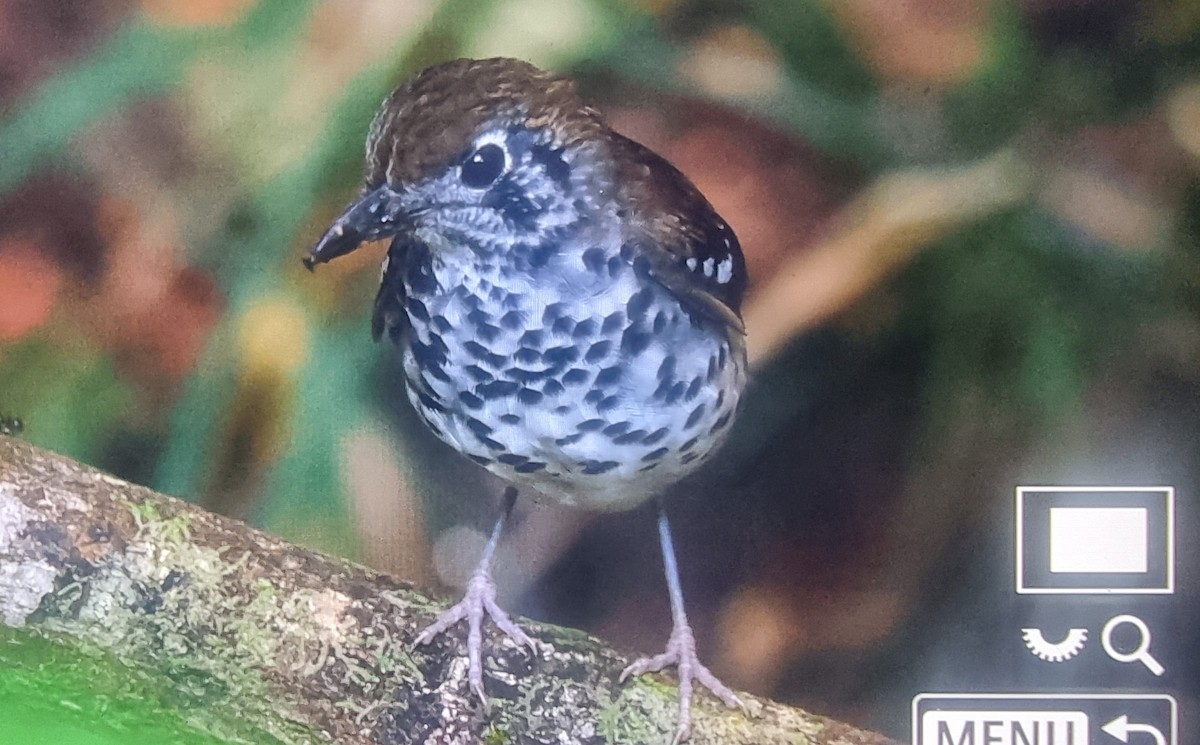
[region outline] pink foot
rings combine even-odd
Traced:
[[[693,633],[685,619],[682,624],[676,623],[664,653],[636,660],[623,671],[619,679],[622,683],[629,677],[659,671],[668,666],[675,666],[678,672],[679,684],[679,718],[675,744],[689,739],[691,726],[691,704],[695,682],[708,689],[729,707],[746,710],[745,705],[734,692],[719,680],[698,660]]]
[[[486,565],[482,561],[469,583],[464,597],[459,603],[440,614],[436,620],[416,637],[415,644],[424,645],[465,618],[468,624],[467,647],[469,685],[486,707],[488,702],[483,685],[483,621],[485,614],[490,617],[498,628],[520,645],[526,646],[536,655],[538,651],[537,643],[526,634],[496,603],[496,586]]]

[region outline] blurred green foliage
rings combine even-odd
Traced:
[[[21,634],[19,642],[7,640],[19,632],[0,628],[0,666],[5,672],[0,678],[0,743],[20,743],[27,745],[147,745],[170,742],[194,745],[216,745],[227,742],[269,742],[263,733],[232,733],[230,739],[218,738],[188,723],[186,710],[172,709],[173,699],[185,700],[188,696],[179,692],[188,685],[184,679],[147,681],[125,665],[100,653],[90,656],[51,641]]]
[[[22,419],[38,421],[39,437],[54,444],[57,450],[84,461],[102,460],[104,446],[114,423],[131,403],[131,393],[127,385],[116,375],[110,360],[99,349],[85,348],[66,350],[39,339],[31,339],[7,349],[0,359],[0,377],[4,382],[4,405],[19,413]]]
[[[738,107],[816,151],[844,182],[862,184],[895,170],[934,165],[960,165],[1010,147],[1042,178],[1046,165],[1088,137],[1120,136],[1095,130],[1160,116],[1167,93],[1199,78],[1200,41],[1161,16],[1159,4],[1114,2],[1095,24],[1064,12],[1055,3],[981,2],[980,59],[967,76],[926,88],[892,80],[834,3],[811,0],[686,0],[662,5],[611,0],[577,0],[563,4],[593,19],[588,27],[553,28],[545,44],[527,27],[506,27],[502,18],[550,18],[544,6],[527,0],[441,1],[383,47],[354,57],[355,69],[329,105],[304,114],[317,122],[319,137],[282,167],[269,167],[268,145],[305,137],[285,125],[300,59],[337,35],[313,25],[332,5],[311,0],[261,0],[229,26],[170,26],[136,16],[7,107],[0,128],[0,201],[47,168],[102,182],[83,150],[97,129],[147,100],[165,98],[215,120],[225,149],[211,154],[232,193],[190,204],[187,189],[168,190],[186,220],[186,261],[214,278],[224,304],[198,363],[169,395],[149,396],[124,374],[117,355],[58,316],[38,332],[0,348],[0,414],[22,417],[29,440],[187,498],[213,500],[225,492],[240,494],[243,514],[276,533],[352,557],[362,551],[342,497],[346,484],[341,446],[347,435],[379,417],[380,351],[367,341],[371,272],[337,276],[324,269],[317,284],[301,272],[298,257],[359,179],[363,137],[376,105],[399,80],[430,62],[509,47],[600,87],[607,81]],[[912,460],[952,459],[963,424],[975,421],[1031,440],[1048,439],[1083,408],[1097,367],[1125,353],[1155,324],[1179,322],[1184,346],[1197,344],[1200,196],[1194,165],[1189,175],[1137,187],[1163,225],[1182,227],[1139,236],[1139,246],[1119,245],[1074,225],[1036,193],[998,214],[983,215],[924,249],[898,276],[871,290],[856,310],[875,320],[867,334],[847,333],[864,357],[882,348],[911,348],[921,361],[919,442]],[[781,77],[769,95],[719,95],[682,73],[704,35],[720,25],[748,30],[767,45]],[[835,380],[844,372],[792,350],[777,360],[745,411],[760,426],[733,445],[740,461],[753,462],[777,433],[812,404],[802,366]],[[246,341],[262,338],[297,352],[291,363],[261,364]],[[218,62],[228,63],[204,98],[195,79]],[[0,718],[0,727],[37,730],[44,720]],[[1088,164],[1096,181],[1118,168],[1110,163]],[[143,458],[123,457],[122,439],[144,449]],[[191,130],[180,141],[221,150]],[[888,107],[898,107],[902,127],[889,131]],[[37,699],[43,692],[35,680],[21,696]],[[353,282],[354,293],[328,288]]]
[[[210,226],[189,249],[196,265],[213,273],[227,302],[223,317],[169,413],[169,434],[152,465],[154,487],[196,498],[220,483],[222,450],[245,371],[237,336],[249,310],[266,296],[300,311],[307,362],[295,372],[290,396],[281,401],[285,441],[265,466],[261,519],[277,526],[321,523],[300,517],[338,515],[339,468],[335,443],[370,414],[367,374],[378,354],[361,336],[362,304],[325,316],[296,285],[294,259],[315,233],[313,218],[346,193],[358,175],[363,132],[378,101],[404,75],[430,61],[470,53],[486,35],[504,34],[489,25],[501,3],[477,5],[454,0],[440,4],[431,18],[359,72],[325,114],[322,136],[307,154],[234,195],[221,214],[192,216]],[[1086,388],[1089,367],[1103,349],[1167,303],[1158,258],[1091,247],[1032,202],[962,230],[920,258],[898,284],[908,310],[894,333],[918,335],[932,350],[925,389],[929,421],[936,422],[959,390],[978,388],[1041,421],[1073,408]],[[903,155],[877,125],[881,86],[868,62],[824,3],[753,1],[731,7],[684,2],[660,18],[616,0],[590,0],[593,17],[604,21],[575,48],[554,50],[557,66],[610,74],[656,89],[707,96],[678,74],[691,40],[714,22],[741,24],[762,35],[782,63],[783,82],[773,97],[741,99],[740,105],[785,129],[863,176],[922,161],[927,155]],[[205,61],[239,54],[247,61],[295,55],[312,33],[313,1],[262,0],[232,26],[178,29],[134,18],[89,54],[48,78],[0,123],[0,194],[16,189],[36,170],[50,165],[79,169],[74,145],[114,112],[149,97],[173,95]],[[985,58],[971,78],[944,90],[941,161],[964,160],[1006,146],[1032,127],[1065,128],[1119,117],[1180,77],[1179,60],[1194,58],[1194,44],[1121,46],[1118,60],[1084,44],[1046,45],[1033,38],[1028,15],[1015,4],[1000,2],[989,8]],[[102,348],[32,338],[6,349],[0,363],[0,404],[27,419],[30,440],[101,464],[135,392],[120,378]],[[246,70],[220,95],[253,97],[264,113],[280,108],[279,72]],[[345,553],[355,553],[351,531],[334,531],[317,540]],[[1159,288],[1159,303],[1135,302],[1152,287]],[[1146,85],[1131,84],[1130,76],[1148,75]]]

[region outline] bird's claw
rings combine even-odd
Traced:
[[[699,661],[696,651],[694,637],[690,627],[685,624],[676,627],[671,636],[665,652],[657,655],[638,659],[624,669],[619,678],[619,682],[650,672],[657,672],[669,666],[676,666],[679,683],[679,720],[674,743],[678,744],[688,739],[691,728],[691,705],[695,682],[706,688],[730,708],[738,708],[748,713],[747,706],[732,690],[713,675],[710,670]]]
[[[466,593],[460,602],[443,612],[415,638],[414,645],[425,645],[461,621],[466,619],[468,626],[467,643],[468,671],[468,681],[471,688],[486,708],[488,701],[483,685],[483,623],[485,615],[490,617],[497,628],[519,645],[527,647],[535,657],[539,654],[539,644],[526,634],[496,602],[496,587],[488,574],[476,574],[469,583]]]

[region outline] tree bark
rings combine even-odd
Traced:
[[[182,716],[191,728],[233,742],[393,744],[410,743],[669,743],[677,715],[676,690],[661,677],[646,676],[622,685],[616,679],[628,660],[581,632],[525,621],[524,628],[545,647],[537,657],[489,630],[485,683],[492,702],[487,712],[469,691],[460,635],[445,635],[428,647],[414,648],[411,641],[442,606],[399,579],[288,544],[238,522],[118,479],[16,439],[0,436],[0,666],[5,677],[36,665],[69,663],[99,682],[112,674],[99,668],[117,666],[128,691],[161,691],[165,716]],[[697,692],[693,744],[887,745],[885,737],[747,695],[753,716],[729,710],[703,692]],[[49,662],[35,654],[16,654],[22,647],[57,651]]]

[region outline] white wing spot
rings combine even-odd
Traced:
[[[713,276],[715,260],[711,256],[703,262],[702,269],[704,275],[709,277]]]
[[[690,257],[686,259],[686,264],[689,270],[695,270],[697,266],[697,261],[695,257]]]
[[[727,256],[717,266],[716,279],[718,283],[724,284],[731,280],[733,271],[732,258]]]

